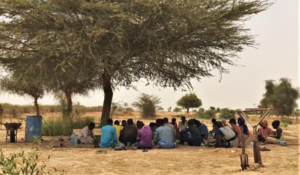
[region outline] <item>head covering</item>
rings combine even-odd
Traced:
[[[265,128],[269,127],[268,126],[268,122],[266,120],[262,120],[260,123],[262,127],[263,126]]]
[[[250,135],[250,133],[249,133],[247,125],[245,123],[245,119],[240,117],[238,118],[238,122],[239,122],[242,124],[239,126],[243,127],[243,131],[245,135]]]

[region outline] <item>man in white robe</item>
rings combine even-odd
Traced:
[[[97,143],[97,138],[96,140],[95,136],[93,132],[94,127],[95,129],[95,123],[91,122],[88,126],[84,127],[80,132],[77,138],[78,142],[84,144],[92,144]]]

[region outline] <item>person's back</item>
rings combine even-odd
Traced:
[[[189,126],[188,131],[189,131],[191,135],[191,139],[190,137],[191,141],[190,140],[189,145],[194,146],[200,146],[201,144],[202,139],[201,141],[201,135],[198,128],[195,126]]]
[[[168,118],[164,118],[163,121],[164,119],[164,126],[167,126],[171,129],[173,137],[172,140],[174,143],[176,140],[176,130],[174,125],[168,122]]]
[[[162,126],[158,127],[155,134],[154,141],[158,143],[157,144],[161,147],[159,148],[174,148],[175,146],[173,142],[173,137],[172,132],[170,128],[171,127],[165,126]]]
[[[238,147],[238,141],[236,133],[233,130],[233,129],[228,126],[223,126],[225,127],[218,127],[220,128],[216,130],[216,134],[220,135],[224,138],[226,142],[230,142],[232,144],[229,146],[234,147]]]
[[[133,125],[133,121],[132,119],[128,119],[127,124],[128,125],[124,127],[120,134],[120,139],[119,137],[120,142],[121,142],[127,146],[128,146],[127,144],[129,141],[132,145],[133,144],[136,142],[138,131],[136,127],[134,126]]]
[[[110,125],[105,125],[107,126],[102,127],[101,132],[101,140],[100,147],[103,148],[114,147],[117,142],[116,128]]]
[[[142,128],[138,131],[137,139],[138,137],[140,140],[140,146],[146,148],[151,148],[152,146],[152,131],[150,126],[146,126]]]
[[[119,141],[120,133],[123,128],[124,127],[119,125],[119,121],[117,119],[114,124],[115,124],[114,127],[116,128],[116,132],[118,141]]]

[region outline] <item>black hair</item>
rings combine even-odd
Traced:
[[[114,124],[117,125],[119,125],[121,123],[117,120],[115,120]]]
[[[231,118],[229,121],[230,124],[236,124],[236,119],[235,118]]]
[[[158,119],[158,124],[157,122],[158,126],[163,126],[164,124],[164,120],[162,119]]]
[[[187,118],[184,116],[181,117],[182,120]]]
[[[152,122],[148,125],[152,128],[156,127],[155,126],[155,123],[153,122]]]
[[[172,118],[172,124],[174,125],[176,122],[176,118]]]
[[[195,120],[191,119],[189,120],[188,121],[188,126],[193,126],[194,125],[194,121]]]
[[[95,123],[93,122],[92,122],[88,125],[91,127],[95,127]]]
[[[213,118],[212,117],[211,122],[215,124],[217,122],[215,118]]]
[[[133,119],[128,119],[127,122],[128,125],[133,125]]]
[[[108,117],[107,122],[108,125],[112,125],[113,123],[113,121],[110,117],[109,119]]]
[[[280,125],[280,121],[278,120],[274,120],[272,123],[273,128],[278,128]]]
[[[164,123],[169,123],[168,118],[165,118],[163,119]]]
[[[223,125],[221,121],[216,121],[216,123],[215,123],[217,127],[217,128],[221,128]]]
[[[143,122],[141,121],[137,121],[137,125],[136,125],[138,129],[140,129],[144,126],[145,126]]]

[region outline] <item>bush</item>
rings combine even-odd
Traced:
[[[294,122],[292,120],[286,117],[281,117],[280,121],[283,123],[291,124]]]
[[[186,115],[180,114],[175,116],[178,118],[180,118],[185,116]]]
[[[175,107],[173,110],[173,112],[181,112],[181,108]]]
[[[47,136],[59,136],[63,135],[66,136],[70,136],[72,133],[74,128],[75,129],[81,129],[86,126],[89,125],[90,122],[94,122],[95,120],[95,118],[91,116],[86,116],[88,117],[73,117],[69,118],[57,117],[50,117],[44,120],[43,119],[42,128],[42,135]]]
[[[214,110],[209,110],[202,112],[199,110],[197,116],[199,118],[206,119],[210,119],[215,118],[216,114],[216,111]]]
[[[228,119],[235,118],[235,110],[231,110],[227,108],[225,108],[220,111],[221,113],[219,117],[220,118]]]
[[[40,143],[38,143],[38,146],[33,147],[29,150],[26,152],[22,149],[20,153],[15,153],[11,154],[8,156],[4,156],[4,152],[1,147],[0,150],[0,161],[1,169],[0,174],[11,174],[16,175],[23,174],[27,175],[28,174],[32,175],[35,174],[39,174],[44,175],[53,173],[48,170],[46,173],[45,169],[46,165],[45,162],[39,159],[41,157],[41,153],[38,153]],[[53,171],[57,174],[66,174],[65,170],[60,171],[53,167]],[[50,158],[50,155],[48,155],[48,160],[47,158],[48,162]]]

